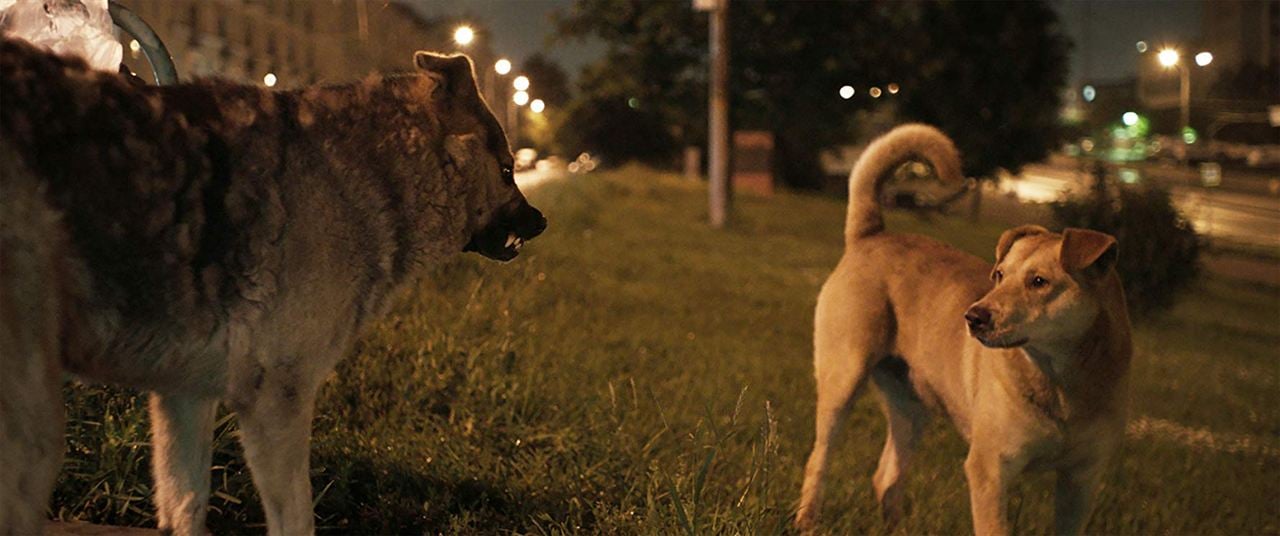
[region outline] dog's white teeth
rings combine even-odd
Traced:
[[[519,240],[517,236],[513,233],[509,233],[506,241],[503,247],[510,247]]]
[[[515,242],[514,243],[514,248],[518,250],[519,249],[523,246],[524,240],[520,238],[516,238]]]

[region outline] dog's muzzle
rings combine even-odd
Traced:
[[[486,227],[473,235],[468,243],[464,246],[463,251],[473,251],[494,260],[507,261],[514,259],[525,242],[541,234],[546,228],[547,222],[542,213],[522,199],[511,209],[501,210]]]

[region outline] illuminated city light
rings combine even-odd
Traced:
[[[1157,59],[1161,65],[1167,68],[1177,65],[1180,59],[1180,55],[1177,50],[1170,48],[1164,48],[1158,54]]]
[[[513,87],[518,91],[524,92],[528,90],[530,86],[530,80],[525,76],[521,75],[516,77],[513,81]]]
[[[529,103],[530,97],[526,91],[521,90],[516,92],[513,96],[513,102],[519,106],[523,106]]]
[[[887,87],[888,92],[891,94],[897,94],[900,90],[900,86],[896,83],[890,83]]]
[[[1136,48],[1139,53],[1145,53],[1148,49],[1148,44],[1144,41],[1139,40],[1136,44]]]
[[[512,63],[507,59],[504,58],[497,61],[494,66],[495,71],[500,75],[506,75],[511,71],[512,67]]]
[[[843,99],[847,100],[851,98],[855,94],[855,90],[852,86],[846,85],[839,88],[839,96]]]
[[[459,45],[466,46],[473,42],[475,37],[475,32],[471,27],[463,25],[465,26],[459,26],[455,31],[453,37],[455,42]]]
[[[545,108],[545,104],[543,100],[539,99],[535,99],[530,102],[530,110],[534,113],[542,113]]]
[[[1204,51],[1206,52],[1201,52],[1195,55],[1194,59],[1197,65],[1203,67],[1209,65],[1213,60],[1213,56],[1210,52]]]
[[[277,76],[273,73],[269,72],[264,75],[263,79],[263,83],[268,87],[274,87],[278,81]]]
[[[130,51],[136,55],[141,49],[140,43],[136,39],[129,41],[129,47]]]
[[[1087,85],[1083,87],[1082,92],[1083,99],[1087,102],[1092,102],[1096,97],[1096,89],[1091,85]]]
[[[881,89],[878,87],[873,87],[869,89],[869,93],[872,98],[879,98],[882,93]]]
[[[1131,127],[1137,125],[1139,120],[1139,116],[1135,112],[1129,111],[1131,112],[1125,112],[1122,116],[1122,120],[1125,125]]]

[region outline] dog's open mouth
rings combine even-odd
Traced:
[[[463,251],[473,251],[491,259],[505,262],[514,259],[519,253],[525,242],[541,234],[546,229],[546,220],[538,210],[526,204],[521,204],[505,222],[493,222],[488,227],[472,236],[471,240],[464,246]]]

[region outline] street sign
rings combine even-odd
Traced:
[[[1200,163],[1200,172],[1202,183],[1205,187],[1216,187],[1220,185],[1222,181],[1222,173],[1220,164],[1212,162]]]

